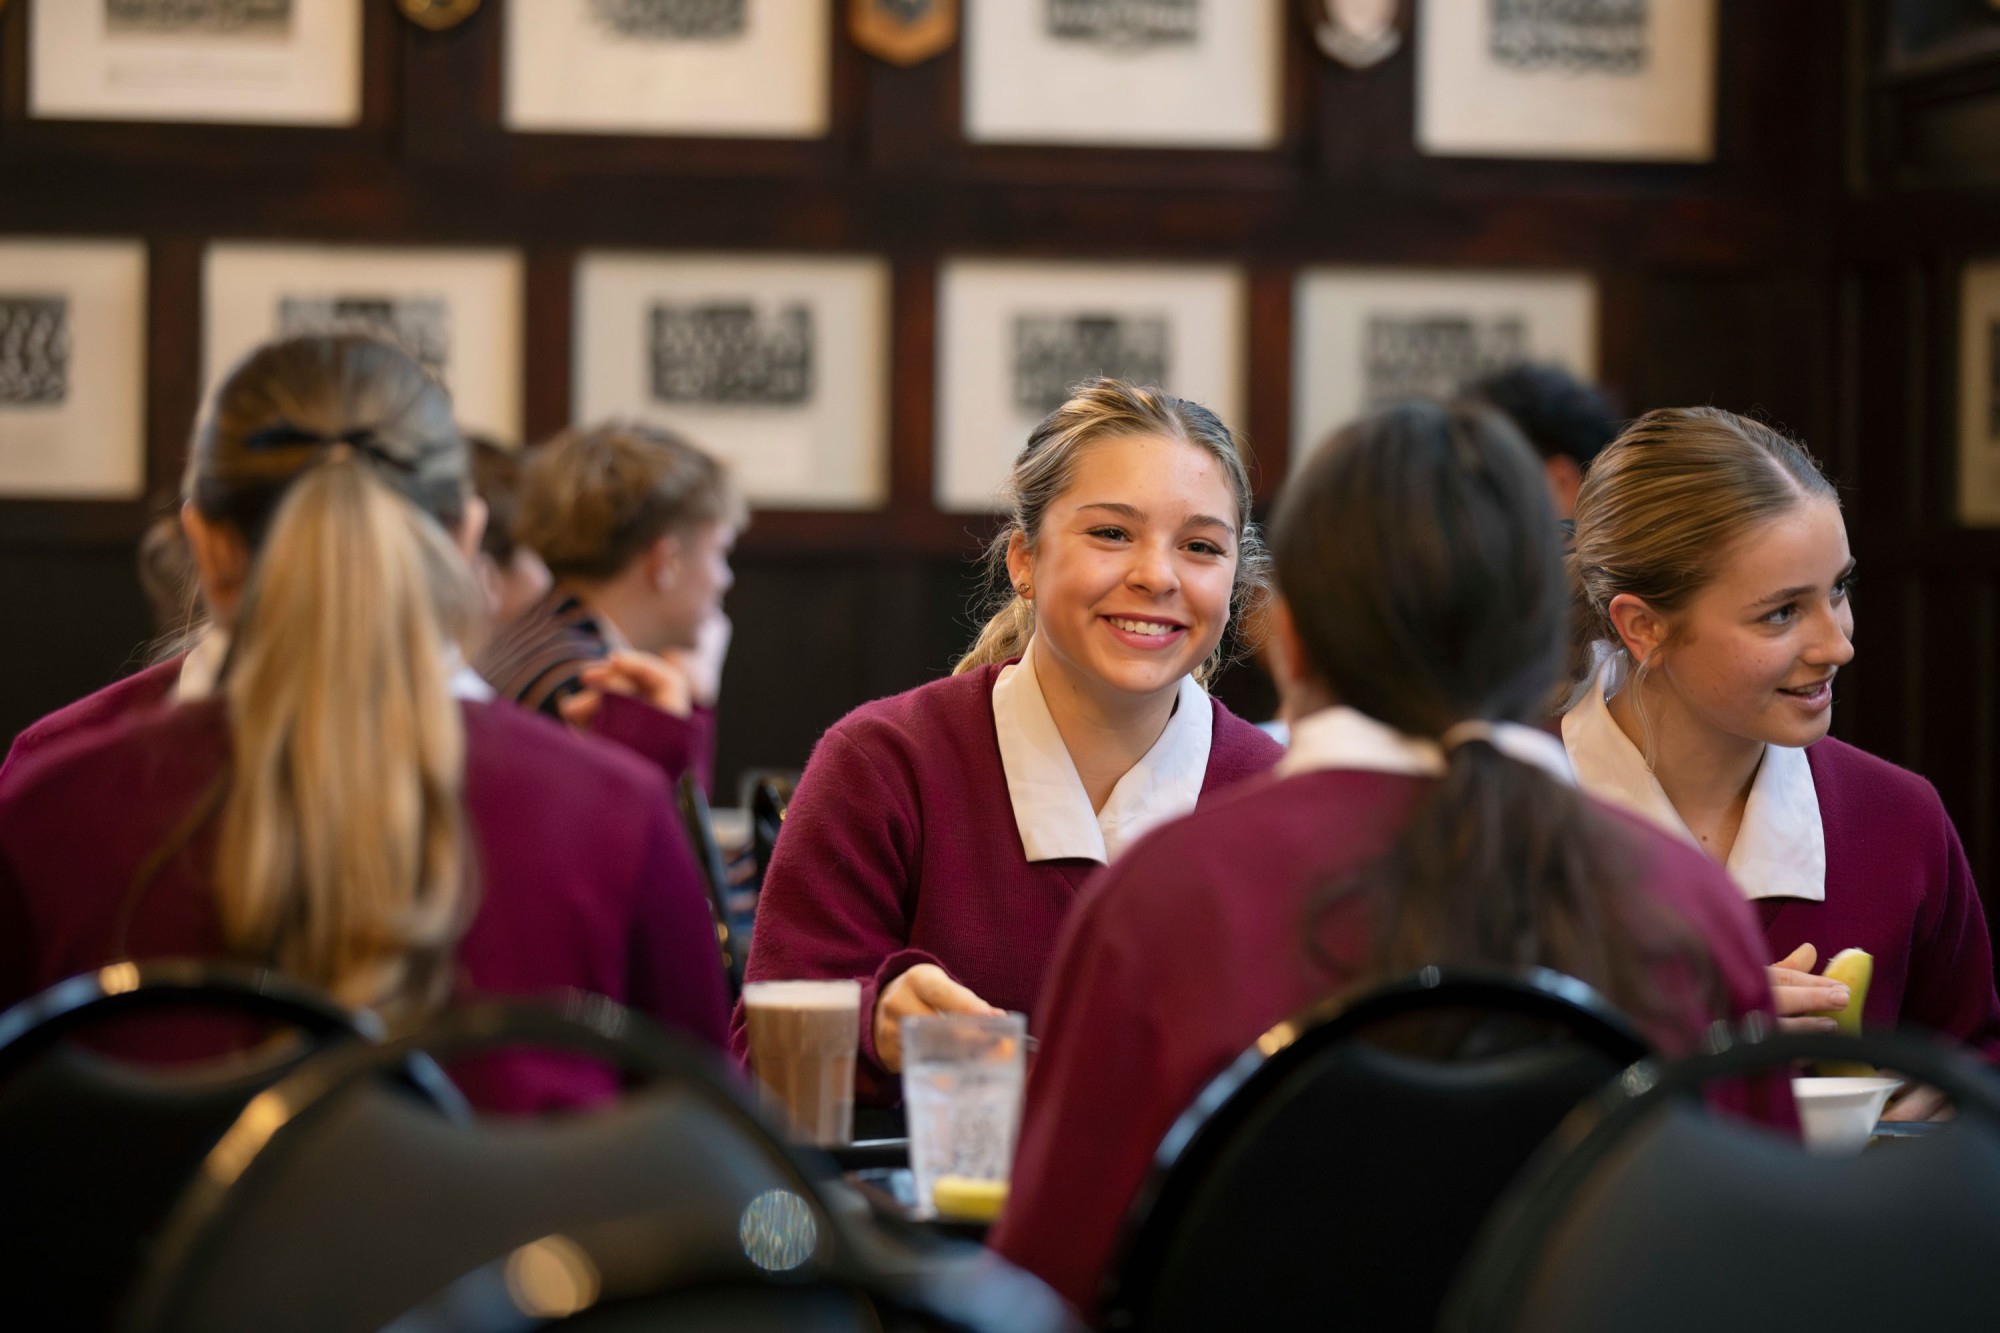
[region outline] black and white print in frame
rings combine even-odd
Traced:
[[[61,295],[15,294],[0,292],[0,410],[58,406],[68,397],[71,346],[68,299]]]
[[[656,302],[649,311],[651,394],[655,401],[669,404],[798,407],[810,403],[814,392],[815,328],[812,309],[802,303],[789,303],[763,314],[751,300],[689,303]]]
[[[1046,0],[1046,33],[1057,40],[1093,42],[1116,47],[1148,47],[1163,44],[1188,44],[1199,40],[1203,0]]]
[[[1648,7],[1652,0],[1490,0],[1492,17],[1490,51],[1496,64],[1519,71],[1570,74],[1637,75],[1646,68],[1648,52]]]
[[[294,15],[294,0],[102,0],[107,32],[133,34],[190,33],[204,35],[259,36],[282,36],[290,32]],[[88,0],[59,0],[63,3],[84,3]]]
[[[450,360],[450,309],[443,297],[414,295],[289,295],[280,297],[276,332],[281,336],[306,333],[351,332],[372,334],[400,346],[442,383],[446,378]]]
[[[1363,384],[1368,409],[1414,397],[1450,397],[1474,379],[1518,363],[1528,356],[1527,324],[1523,316],[1511,315],[1483,318],[1462,314],[1393,315],[1376,313],[1367,318],[1364,351]]]
[[[599,25],[619,40],[644,42],[734,38],[746,32],[748,0],[589,0],[592,14]]]
[[[1169,376],[1170,323],[1165,314],[1065,313],[1022,313],[1014,318],[1013,397],[1016,406],[1037,416],[1046,415],[1067,400],[1073,385],[1099,375],[1146,385],[1163,385]]]

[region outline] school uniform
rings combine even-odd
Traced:
[[[1232,784],[1269,769],[1283,751],[1185,678],[1165,731],[1096,814],[1056,729],[1032,666],[1029,658],[939,680],[856,709],[821,737],[795,794],[764,883],[747,970],[748,979],[855,978],[862,983],[857,1098],[866,1105],[895,1105],[900,1081],[881,1066],[874,1044],[873,1015],[878,993],[915,964],[932,963],[997,1007],[1030,1013],[1061,924],[1086,878],[1148,828],[1189,811]],[[732,1039],[740,1053],[745,1043],[740,1005]]]
[[[2000,1060],[2000,1009],[1986,917],[1959,838],[1933,787],[1919,776],[1830,737],[1803,748],[1766,745],[1726,869],[1761,921],[1769,963],[1782,959],[1803,943],[1813,944],[1822,963],[1846,947],[1862,948],[1874,956],[1872,981],[1864,1005],[1864,1027],[1887,1029],[1909,1025],[1949,1034]],[[1563,718],[1563,737],[1583,787],[1599,798],[1626,808],[1691,844],[1693,836],[1606,704],[1606,683],[1616,684],[1608,665],[1588,695]]]
[[[542,599],[496,632],[475,662],[479,672],[501,696],[561,721],[560,702],[582,689],[583,669],[631,646],[611,620],[591,609],[579,595],[559,584]],[[712,794],[716,714],[698,703],[684,719],[628,696],[606,692],[587,730],[647,757],[673,781],[693,770],[704,789]]]
[[[0,768],[0,779],[37,753],[69,737],[171,702],[187,655],[180,654],[114,682],[43,717],[17,733]]]
[[[1273,775],[1240,786],[1147,838],[1086,888],[1066,923],[1040,1000],[1041,1044],[1031,1075],[1009,1202],[990,1240],[995,1249],[1047,1281],[1080,1311],[1091,1312],[1126,1213],[1165,1134],[1205,1085],[1275,1024],[1373,974],[1373,929],[1365,901],[1352,897],[1314,916],[1313,900],[1387,851],[1444,765],[1437,746],[1401,735],[1349,708],[1332,708],[1298,721],[1289,753]],[[1642,936],[1681,927],[1708,946],[1724,1001],[1715,1013],[1687,964],[1662,962],[1653,976],[1667,1015],[1642,1024],[1646,1036],[1668,1054],[1688,1051],[1714,1019],[1770,1010],[1770,996],[1756,924],[1723,875],[1693,850],[1607,808],[1629,845],[1637,886],[1663,913],[1633,912],[1630,927]],[[1565,773],[1559,742],[1528,727],[1504,727],[1497,740],[1515,758]],[[1785,1124],[1788,1112],[1753,1092],[1737,1108]],[[1341,967],[1330,975],[1305,943],[1312,940]]]
[[[707,900],[660,774],[634,756],[584,740],[510,705],[466,700],[464,802],[477,912],[454,955],[462,993],[536,996],[585,991],[625,1003],[707,1047],[723,1046],[728,1008]],[[123,958],[227,957],[211,884],[219,814],[193,815],[229,772],[230,740],[226,705],[211,699],[138,714],[48,747],[0,780],[0,1008],[64,978]],[[529,1110],[596,1100],[616,1085],[602,1070],[544,1055],[516,1055],[468,1068],[468,1096],[492,1109]],[[162,1020],[124,1038],[127,1055],[155,1059],[192,1058],[241,1044],[241,1028],[208,1020]],[[475,688],[460,675],[455,693]]]

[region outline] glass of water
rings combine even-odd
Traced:
[[[1024,1083],[1025,1017],[1018,1012],[996,1016],[940,1015],[902,1019],[903,1084],[916,1208],[920,1216],[935,1216],[934,1189],[940,1178],[957,1177],[970,1181],[1006,1182],[1019,1129]]]

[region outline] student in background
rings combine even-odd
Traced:
[[[1716,408],[1658,410],[1638,419],[1595,463],[1579,495],[1574,557],[1593,664],[1561,729],[1579,779],[1589,791],[1649,819],[1724,864],[1760,917],[1774,971],[1778,1011],[1796,1025],[1831,1026],[1813,1013],[1844,1005],[1845,990],[1811,974],[1817,962],[1852,946],[1875,956],[1863,1021],[1870,1027],[1913,1025],[1949,1034],[2000,1058],[2000,1012],[1986,920],[1957,831],[1928,781],[1828,736],[1836,673],[1853,658],[1852,560],[1836,491],[1803,447],[1769,426]],[[1890,1108],[1892,1117],[1928,1116],[1936,1095],[1918,1091]]]
[[[489,515],[473,565],[496,626],[507,624],[548,593],[553,578],[538,553],[514,540],[513,531],[518,518],[521,463],[518,455],[483,437],[467,436],[474,487]]]
[[[1553,511],[1537,460],[1498,415],[1412,401],[1360,421],[1337,434],[1287,486],[1272,525],[1278,600],[1269,619],[1292,747],[1272,778],[1247,783],[1149,835],[1086,888],[1065,926],[1037,1012],[1042,1030],[1009,1201],[990,1243],[1089,1313],[1124,1217],[1165,1133],[1205,1084],[1274,1025],[1328,995],[1401,976],[1427,964],[1541,964],[1584,979],[1625,1009],[1664,1052],[1685,1053],[1714,1020],[1771,1008],[1756,925],[1724,876],[1698,854],[1640,821],[1582,799],[1568,782],[1560,742],[1532,727],[1561,665],[1568,599]],[[1790,1108],[1760,1104],[1744,1108],[1781,1119]]]
[[[742,500],[719,463],[671,433],[635,423],[608,423],[566,434],[534,450],[524,470],[515,540],[539,553],[556,580],[547,595],[498,632],[479,657],[479,669],[501,695],[641,752],[675,779],[692,769],[709,785],[713,761],[715,695],[729,632],[720,602],[733,581],[728,557],[747,516]]]
[[[1108,378],[1087,383],[1036,427],[1016,462],[1007,493],[1012,517],[993,550],[1011,585],[1005,601],[951,677],[854,710],[819,741],[791,804],[763,890],[748,967],[748,979],[853,978],[863,983],[857,1099],[878,1106],[898,1100],[899,1019],[916,1014],[1030,1009],[1058,930],[1085,878],[1146,830],[1275,763],[1280,747],[1209,696],[1201,683],[1220,661],[1224,633],[1240,603],[1262,585],[1262,548],[1252,521],[1249,480],[1234,433],[1201,405]]]
[[[1578,491],[1591,461],[1617,436],[1619,421],[1602,391],[1559,367],[1546,364],[1521,364],[1498,371],[1465,388],[1465,396],[1497,409],[1508,418],[1540,456],[1558,520],[1572,519]]]
[[[403,351],[363,337],[317,336],[282,340],[255,351],[226,378],[193,445],[186,481],[187,529],[206,600],[228,649],[203,698],[140,712],[50,746],[0,779],[0,1008],[73,974],[125,958],[216,957],[276,967],[405,1025],[468,990],[532,995],[578,989],[624,1002],[704,1043],[721,1045],[727,1014],[706,896],[680,834],[664,779],[648,765],[503,704],[464,666],[455,642],[480,612],[465,560],[483,521],[447,396]],[[483,1067],[468,1091],[485,1105],[524,1109],[591,1099],[611,1085],[572,1063],[522,1055]],[[167,1037],[149,1028],[139,1058],[202,1055],[233,1043],[192,1018]]]

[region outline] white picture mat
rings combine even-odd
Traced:
[[[646,41],[623,40],[590,17],[587,0],[512,0],[506,5],[503,123],[512,130],[535,131],[812,138],[826,134],[830,116],[830,7],[825,0],[748,0],[745,31],[729,38]]]
[[[36,117],[160,121],[349,125],[360,120],[362,78],[362,0],[294,0],[291,28],[281,35],[111,33],[107,28],[103,0],[33,0],[30,6],[30,114]]]
[[[142,495],[146,486],[145,427],[146,251],[139,242],[0,240],[0,296],[61,296],[67,299],[69,350],[65,395],[60,404],[0,406],[0,494],[18,498],[135,499]]]
[[[1331,433],[1367,409],[1366,342],[1368,318],[1382,313],[1402,316],[1467,315],[1479,320],[1521,315],[1527,326],[1527,360],[1560,366],[1588,381],[1597,374],[1597,293],[1589,274],[1351,268],[1321,268],[1301,271],[1294,288],[1293,407],[1290,466],[1294,473]]]
[[[336,297],[442,298],[449,307],[449,356],[445,373],[460,426],[510,443],[520,438],[522,385],[522,263],[517,253],[503,250],[378,249],[245,243],[213,245],[205,255],[204,399],[243,356],[278,332],[278,306],[283,296]]]
[[[1713,157],[1716,71],[1716,0],[1651,0],[1647,7],[1647,61],[1643,71],[1631,74],[1508,69],[1490,56],[1492,0],[1423,0],[1419,22],[1417,142],[1423,151],[1433,155],[1704,161]]]
[[[1045,28],[1046,0],[964,0],[964,134],[969,141],[1246,148],[1270,147],[1281,139],[1284,10],[1281,0],[1203,0],[1199,41],[1124,49],[1050,37]]]
[[[1169,382],[1161,387],[1207,406],[1228,425],[1242,430],[1247,285],[1241,271],[1227,266],[1134,265],[958,260],[941,268],[938,297],[936,500],[941,510],[986,513],[998,508],[998,493],[1041,414],[1018,407],[1012,394],[1015,315],[1031,313],[1165,313],[1169,318]]]
[[[728,463],[752,503],[789,508],[850,509],[878,507],[888,497],[889,273],[887,261],[865,257],[748,257],[725,254],[660,255],[592,253],[579,257],[576,281],[574,404],[579,423],[631,416],[669,426]],[[801,406],[656,402],[652,395],[650,311],[658,301],[686,304],[748,298],[760,311],[803,302],[813,313],[812,394]]]
[[[2000,433],[1993,429],[1996,398],[2000,393],[1995,381],[1995,324],[2000,322],[2000,260],[1966,265],[1961,282],[1959,426],[1958,457],[1958,512],[1961,523],[1971,526],[2000,526]]]

